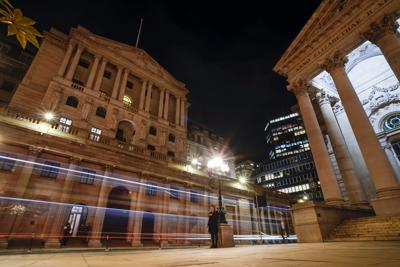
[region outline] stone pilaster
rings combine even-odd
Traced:
[[[181,105],[180,107],[181,109],[180,113],[181,111],[180,118],[180,125],[183,126],[185,125],[185,109],[186,111],[185,104],[185,100],[183,99],[181,99]]]
[[[84,49],[83,46],[82,46],[78,44],[78,46],[75,54],[72,60],[69,68],[67,73],[65,77],[68,80],[72,80],[73,76],[75,73],[77,66],[79,62],[80,57]]]
[[[128,81],[129,71],[128,69],[125,69],[121,84],[119,88],[118,99],[119,101],[123,101],[123,98],[125,94],[127,81]]]
[[[137,195],[135,207],[134,224],[131,241],[131,246],[134,247],[140,247],[144,245],[141,242],[141,230],[142,226],[143,214],[142,208],[145,194],[146,186],[145,187],[146,180],[141,178],[140,183],[139,190]]]
[[[148,81],[144,81],[142,82],[141,93],[139,105],[139,109],[142,110],[143,110],[145,106],[146,92],[147,85]]]
[[[109,177],[112,173],[112,167],[107,165],[104,173],[104,177],[102,179],[100,187],[100,191],[98,197],[97,206],[95,210],[95,215],[91,234],[90,239],[88,245],[90,247],[101,247],[103,243],[99,242],[101,237],[105,213],[105,209],[107,204],[107,197],[110,187],[109,181]]]
[[[367,204],[366,196],[361,185],[359,177],[356,175],[350,155],[332,109],[329,98],[326,93],[321,91],[316,95],[329,137],[331,141],[333,150],[334,150],[339,169],[343,178],[346,190],[348,194],[350,203],[356,205],[363,205]]]
[[[151,100],[152,91],[153,83],[150,81],[148,84],[147,93],[145,101],[145,111],[148,112],[149,112],[150,108]]]
[[[118,93],[120,89],[122,86],[122,84],[120,84],[122,71],[124,69],[120,66],[117,66],[117,74],[114,83],[111,97],[114,99],[117,99],[118,97]]]
[[[326,203],[333,204],[342,203],[343,201],[333,168],[329,156],[319,124],[307,91],[307,86],[304,80],[298,80],[289,84],[288,89],[295,94],[298,102],[310,145],[317,171]]]
[[[60,196],[56,201],[62,204],[54,206],[56,212],[50,213],[47,219],[50,225],[50,229],[49,233],[44,233],[50,237],[45,240],[45,248],[60,248],[60,242],[59,240],[62,233],[62,229],[65,223],[68,218],[68,213],[69,209],[68,205],[64,205],[69,201],[71,195],[74,179],[76,175],[75,171],[79,168],[79,166],[81,159],[79,158],[71,158],[68,171],[63,184],[62,192]],[[47,230],[47,227],[44,228]]]
[[[100,62],[100,57],[97,55],[94,56],[94,61],[91,67],[87,83],[86,82],[86,87],[88,88],[92,88],[94,80],[98,68],[99,60]]]
[[[175,118],[175,124],[178,125],[180,124],[180,98],[177,97],[176,99],[176,103]]]
[[[164,101],[165,89],[161,89],[159,103],[158,113],[158,117],[161,118],[163,117],[163,109]]]
[[[164,113],[164,119],[167,120],[168,120],[169,104],[169,92],[170,91],[166,90],[165,95]]]
[[[69,62],[75,45],[71,42],[67,44],[67,50],[65,54],[62,62],[58,71],[58,75],[62,77],[64,76],[68,63]]]
[[[101,64],[98,72],[97,75],[94,87],[93,89],[96,91],[99,91],[101,86],[104,74],[105,69],[106,67],[107,61],[104,57],[101,62]]]
[[[400,214],[400,188],[398,184],[393,170],[382,148],[379,143],[375,133],[362,105],[346,73],[344,66],[348,58],[342,52],[338,51],[330,58],[326,60],[322,67],[330,73],[334,82],[351,125],[365,161],[371,177],[375,185],[376,191],[376,199],[372,201],[376,215],[389,215]]]

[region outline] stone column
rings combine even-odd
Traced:
[[[185,125],[185,100],[183,99],[181,99],[181,107],[180,105],[181,110],[180,113],[181,111],[180,117],[181,115],[180,120],[180,125],[183,126]]]
[[[359,177],[355,174],[354,167],[350,155],[332,109],[329,99],[325,92],[320,92],[317,94],[317,98],[320,108],[331,143],[333,148],[340,172],[342,176],[349,199],[350,203],[356,205],[367,205],[367,200],[364,191],[361,185]]]
[[[190,187],[185,187],[186,194],[184,194],[184,215],[186,216],[184,219],[184,231],[183,231],[185,240],[184,238],[183,244],[188,245],[190,244],[190,241],[186,238],[190,236],[189,222],[190,222],[189,216],[191,216],[191,201],[190,197],[191,193]]]
[[[72,80],[74,74],[76,70],[79,60],[84,48],[80,45],[78,44],[77,50],[71,62],[71,64],[65,78],[68,80]]]
[[[161,118],[163,117],[163,107],[164,101],[165,89],[161,89],[159,103],[158,113],[158,117]]]
[[[339,187],[337,183],[336,176],[334,172],[319,124],[310,99],[306,89],[307,87],[304,81],[301,79],[291,83],[288,87],[289,91],[293,92],[296,96],[300,109],[308,138],[321,185],[325,200],[327,204],[338,204],[343,202]]]
[[[168,120],[169,104],[169,91],[166,90],[165,95],[166,93],[165,97],[164,112],[164,119],[167,120]]]
[[[100,89],[104,74],[105,69],[106,67],[107,61],[104,57],[101,62],[101,64],[98,72],[97,75],[94,87],[93,89],[96,91],[99,91]]]
[[[27,188],[33,171],[35,167],[35,162],[37,158],[41,151],[42,150],[35,147],[30,147],[26,160],[17,179],[16,185],[8,191],[10,191],[11,195],[17,199],[22,198],[25,194]],[[17,220],[17,215],[7,215],[7,218],[0,218],[0,233],[6,235],[10,233],[14,227],[14,225]],[[8,245],[8,237],[0,237],[0,249],[5,249]]]
[[[86,86],[88,88],[92,88],[94,80],[100,59],[101,58],[97,55],[95,55],[94,61],[91,68]]]
[[[122,84],[120,84],[121,76],[123,68],[119,66],[117,66],[117,74],[114,83],[111,97],[114,99],[117,99],[119,90],[122,86]]]
[[[144,81],[142,82],[141,93],[139,105],[139,109],[142,110],[144,109],[144,105],[146,96],[146,92],[147,82],[149,81]]]
[[[151,100],[151,96],[153,84],[151,81],[148,84],[147,93],[145,101],[145,111],[148,112],[149,112]]]
[[[165,189],[163,193],[162,210],[161,218],[162,216],[161,224],[161,228],[160,239],[160,246],[163,247],[167,246],[169,241],[168,228],[168,223],[171,218],[168,213],[169,211],[169,202],[170,196],[168,190],[169,189]],[[167,188],[168,186],[167,184],[162,185]]]
[[[377,45],[381,50],[391,68],[398,80],[400,80],[400,39],[399,35],[397,31],[398,25],[395,20],[399,17],[394,13],[390,14],[387,14],[382,18],[378,21],[371,24],[370,26],[370,30],[362,34],[364,37]]]
[[[84,104],[82,110],[82,117],[80,117],[84,120],[88,120],[88,117],[90,113],[91,108],[93,104],[93,99],[87,99],[87,100]]]
[[[400,214],[400,187],[397,182],[394,172],[379,142],[371,124],[359,99],[346,73],[344,66],[347,59],[344,54],[338,51],[330,58],[326,60],[322,67],[328,71],[332,77],[351,125],[365,161],[371,177],[375,185],[376,191],[376,199],[372,201],[376,215],[391,215]]]
[[[62,77],[64,76],[66,68],[71,57],[73,51],[74,45],[75,44],[71,43],[72,42],[68,43],[67,50],[65,54],[62,62],[58,71],[58,75]]]
[[[129,70],[127,69],[125,69],[123,77],[122,82],[119,89],[118,99],[119,101],[123,101],[123,98],[125,94],[126,86],[128,80]]]
[[[56,201],[62,204],[56,205],[53,213],[49,213],[48,220],[53,221],[48,223],[51,224],[49,235],[51,236],[45,241],[45,248],[60,248],[60,236],[62,233],[63,226],[64,226],[68,217],[70,209],[70,205],[65,204],[69,201],[71,195],[73,184],[76,175],[76,171],[80,163],[81,159],[77,158],[71,158],[70,160],[69,169],[64,181],[61,195]]]
[[[142,209],[143,203],[146,187],[145,185],[146,181],[145,179],[141,179],[140,182],[139,189],[136,200],[135,211],[134,224],[131,242],[131,246],[134,247],[140,247],[144,245],[141,242],[141,232],[143,216],[143,212]]]
[[[180,98],[176,98],[176,105],[175,120],[175,124],[178,125],[180,124]]]
[[[90,247],[101,247],[102,245],[100,239],[102,232],[103,225],[105,213],[105,209],[107,204],[107,198],[110,187],[109,180],[107,177],[111,175],[112,171],[112,167],[107,165],[104,174],[104,176],[101,183],[99,195],[98,196],[97,207],[95,210],[95,215],[93,223],[92,230],[90,238],[88,245]]]

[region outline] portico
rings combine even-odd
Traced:
[[[324,1],[311,18],[273,69],[287,78],[289,91],[293,92],[296,96],[305,124],[326,204],[338,207],[339,203],[347,213],[346,217],[351,216],[346,207],[372,207],[377,216],[400,216],[400,189],[398,172],[400,164],[396,153],[387,153],[388,134],[400,136],[399,125],[395,126],[391,123],[390,129],[383,127],[388,120],[400,116],[399,95],[400,41],[398,24],[400,8],[398,1],[382,0],[380,1]],[[342,203],[331,200],[341,198],[335,175],[332,170],[322,133],[318,123],[323,124],[334,151],[349,200]],[[318,122],[315,115],[320,113],[323,120]],[[296,205],[292,208],[296,218]],[[318,103],[313,107],[312,102]]]

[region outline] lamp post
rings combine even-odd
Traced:
[[[225,213],[222,202],[221,185],[221,178],[220,178],[218,173],[219,171],[223,173],[229,172],[229,168],[227,164],[223,162],[223,161],[220,157],[216,157],[208,161],[207,166],[212,177],[215,174],[217,174],[218,180],[218,213],[219,223],[226,224],[227,224]]]

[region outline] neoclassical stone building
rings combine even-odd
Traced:
[[[250,240],[259,238],[260,229],[269,229],[262,232],[271,235],[280,235],[282,224],[288,234],[293,234],[287,200],[281,195],[245,184],[239,184],[237,180],[223,176],[210,176],[207,172],[192,169],[186,161],[188,92],[184,84],[173,77],[143,50],[98,36],[81,27],[71,29],[68,35],[54,29],[46,33],[40,48],[27,72],[11,99],[7,101],[0,114],[0,244],[2,248],[13,246],[25,238],[41,241],[45,247],[59,247],[64,225],[68,222],[72,225],[69,233],[73,239],[81,237],[84,246],[99,247],[108,239],[118,241],[119,245],[138,246],[155,243],[159,245],[201,243],[208,239],[206,227],[208,208],[211,203],[217,204],[217,180],[222,179],[223,200],[229,223],[233,226],[236,240]],[[255,194],[268,194],[268,206],[256,210],[254,203]],[[83,232],[79,226],[89,227],[91,231]]]
[[[367,207],[371,205],[376,215],[400,215],[400,165],[399,161],[400,119],[399,90],[400,66],[400,39],[399,34],[400,2],[395,0],[355,0],[351,1],[323,1],[273,69],[287,78],[289,91],[295,94],[306,128],[325,200],[331,207],[325,208],[333,210],[332,206]],[[349,199],[345,204],[338,187],[325,143],[324,134],[326,134],[332,146]],[[294,213],[306,218],[305,214],[310,215],[310,209],[320,209],[309,203],[294,208]],[[305,223],[314,224],[321,223],[309,218],[295,222],[304,229],[308,229]],[[331,220],[330,224],[336,225],[344,216]],[[326,233],[326,228],[321,235],[314,240],[323,240]]]

